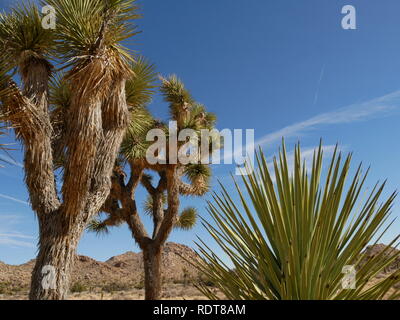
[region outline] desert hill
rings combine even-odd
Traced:
[[[127,252],[127,253],[117,256],[111,258],[105,262],[100,262],[85,256],[76,256],[76,260],[75,267],[72,273],[71,291],[84,291],[99,288],[108,292],[126,290],[143,287],[143,262],[142,253]],[[169,243],[165,245],[163,253],[163,279],[165,283],[184,283],[188,282],[192,279],[197,279],[199,275],[196,269],[184,260],[193,261],[199,259],[198,255],[190,248],[181,244]],[[15,292],[24,291],[29,288],[30,277],[35,261],[32,260],[24,264],[17,266],[13,266],[0,262],[0,293],[10,293],[4,290]]]
[[[76,256],[77,260],[72,275],[70,299],[83,299],[87,300],[102,299],[143,299],[143,259],[141,253],[128,252],[111,258],[105,262],[100,262],[85,256]],[[163,269],[164,293],[163,297],[167,299],[205,299],[190,283],[195,282],[201,277],[198,271],[184,260],[195,261],[200,257],[190,248],[181,244],[169,243],[165,246],[163,253]],[[8,265],[0,261],[0,299],[26,299],[32,270],[35,261],[31,260],[23,265],[15,266]],[[369,286],[381,280],[400,268],[400,258],[397,258],[392,264],[386,267],[384,271],[371,280]],[[368,259],[381,253],[387,246],[382,244],[366,247],[364,259]],[[400,250],[393,248],[385,254],[392,255]],[[400,283],[391,290],[393,291],[400,288]]]

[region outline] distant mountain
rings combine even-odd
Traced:
[[[139,287],[143,287],[143,260],[142,253],[127,252],[127,253],[117,256],[111,258],[105,262],[100,262],[85,256],[76,256],[76,260],[75,267],[72,273],[72,279],[71,286],[78,285],[87,288],[94,288],[99,287],[103,288],[128,289]],[[198,271],[185,260],[195,262],[199,257],[192,249],[184,245],[173,243],[167,243],[164,248],[163,255],[162,275],[165,283],[172,282],[181,282],[199,278]],[[20,289],[25,290],[29,288],[30,279],[35,260],[32,260],[22,265],[13,266],[0,262],[0,290],[2,285],[16,290]]]
[[[85,256],[76,256],[76,263],[72,275],[71,288],[78,290],[95,290],[100,289],[105,292],[122,291],[134,289],[143,288],[143,260],[142,253],[127,252],[111,258],[105,262],[100,262]],[[164,246],[162,271],[164,284],[189,282],[200,278],[198,271],[185,260],[194,262],[200,258],[192,249],[184,245],[173,243],[169,243]],[[32,260],[22,265],[13,266],[0,262],[0,294],[2,294],[2,288],[7,288],[7,290],[15,293],[28,290],[30,281],[31,274],[35,261]],[[400,268],[400,257],[384,269],[376,278],[371,280],[369,286],[386,277],[391,273]],[[382,244],[366,247],[364,262],[382,252],[387,246]],[[385,254],[392,255],[399,251],[393,248]],[[400,283],[394,287],[400,289]]]
[[[366,257],[364,258],[364,262],[367,260],[372,258],[383,252],[387,247],[386,245],[382,244],[378,244],[376,245],[370,246],[369,245],[365,251]],[[392,273],[400,268],[400,257],[397,257],[394,261],[383,270],[378,276],[378,278],[381,278],[387,276],[387,275]],[[385,257],[392,256],[396,254],[398,254],[399,250],[394,248],[391,248],[384,253]]]

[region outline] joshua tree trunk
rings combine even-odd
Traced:
[[[143,249],[143,255],[145,275],[145,300],[160,300],[162,287],[161,280],[161,274],[162,252],[162,247],[152,244]]]
[[[55,218],[60,213],[55,213],[45,221],[41,221],[40,226],[40,247],[35,266],[32,274],[31,285],[31,289],[29,297],[32,300],[57,300],[66,299],[68,293],[71,269],[74,263],[77,244],[84,228],[84,223],[75,221],[65,221],[59,217]]]
[[[154,234],[150,238],[139,216],[134,198],[134,193],[143,176],[143,169],[139,166],[131,166],[131,176],[129,184],[125,185],[123,176],[114,171],[113,186],[110,200],[120,200],[122,207],[118,205],[114,208],[110,205],[111,201],[102,208],[111,215],[111,219],[106,222],[112,225],[113,221],[120,221],[120,217],[126,221],[130,229],[135,240],[139,245],[143,252],[144,267],[145,275],[145,300],[159,300],[161,296],[162,285],[161,276],[162,249],[171,232],[177,217],[179,208],[179,187],[177,171],[175,166],[168,170],[161,180],[158,187],[154,188],[149,184],[145,183],[145,187],[153,197],[154,205],[153,209],[154,227]],[[164,211],[162,203],[162,193],[164,189],[168,189],[168,209]]]

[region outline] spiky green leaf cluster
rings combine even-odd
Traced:
[[[211,169],[208,165],[202,164],[198,163],[200,164],[190,164],[186,166],[185,165],[184,173],[186,177],[191,183],[195,183],[197,179],[201,178],[202,179],[207,183],[210,179],[212,175],[212,173]]]
[[[126,82],[126,94],[127,104],[134,110],[138,108],[142,108],[146,107],[152,101],[152,97],[155,91],[156,86],[155,83],[157,76],[154,65],[150,64],[144,57],[137,57],[134,62],[131,62],[132,77]]]
[[[130,58],[128,50],[121,45],[122,42],[137,33],[134,20],[138,19],[136,0],[48,0],[42,4],[47,4],[53,6],[57,14],[57,26],[56,30],[57,44],[57,50],[65,60],[74,59],[83,56],[93,54],[92,50],[99,39],[99,34],[102,27],[106,28],[104,39],[104,45],[109,48],[117,52],[126,58]]]
[[[194,228],[197,222],[198,214],[196,209],[192,207],[187,207],[189,208],[184,209],[178,218],[177,222],[175,224],[175,228],[182,229],[180,230],[188,231]]]
[[[53,30],[42,28],[42,16],[39,10],[35,4],[30,3],[28,4],[19,4],[12,8],[9,13],[0,13],[0,47],[3,57],[8,63],[8,70],[13,68],[24,62],[24,60],[32,58],[37,59],[49,58],[52,54],[55,43],[55,39]]]
[[[97,219],[94,219],[90,221],[86,228],[87,231],[90,232],[97,233],[95,234],[100,235],[104,234],[105,235],[109,233],[109,229],[108,228],[104,223]]]
[[[172,75],[167,78],[160,77],[162,84],[160,90],[163,96],[165,101],[169,103],[170,107],[170,111],[171,117],[174,120],[178,119],[180,114],[184,112],[191,105],[195,103],[189,91],[185,87],[182,81],[175,75]]]
[[[160,89],[165,101],[169,103],[171,120],[178,121],[178,130],[189,129],[194,130],[198,132],[202,129],[208,129],[210,130],[214,128],[216,122],[216,118],[215,114],[207,112],[205,106],[195,101],[188,90],[185,87],[182,81],[175,75],[172,75],[166,78],[161,77],[162,84]]]
[[[133,160],[144,159],[147,151],[149,147],[153,142],[147,141],[146,137],[149,130],[153,129],[156,125],[155,121],[149,112],[146,108],[139,107],[134,109],[132,113],[132,120],[129,125],[125,138],[121,146],[121,152],[126,159]]]
[[[388,249],[365,261],[363,252],[367,245],[380,240],[387,230],[388,221],[396,194],[391,195],[385,202],[380,203],[385,184],[377,185],[365,199],[363,193],[366,176],[360,166],[347,187],[346,181],[350,170],[351,154],[343,160],[341,155],[335,152],[326,173],[322,179],[323,159],[323,149],[321,145],[315,152],[311,170],[307,169],[298,146],[295,151],[293,171],[288,160],[285,147],[271,165],[261,151],[257,157],[258,170],[248,170],[248,176],[243,177],[244,191],[235,183],[239,201],[234,200],[230,192],[222,186],[222,195],[214,194],[208,209],[214,224],[204,220],[204,226],[230,260],[231,266],[214,254],[215,248],[211,249],[203,242],[198,246],[204,261],[198,266],[228,299],[263,300],[292,300],[371,299],[396,298],[399,293],[389,294],[391,289],[400,279],[400,270],[372,285],[368,282],[399,258],[400,252],[387,256]],[[355,290],[350,290],[343,286],[344,271],[349,265],[357,269]],[[199,289],[210,299],[218,299],[214,292],[202,284]],[[397,246],[397,237],[389,246]],[[274,173],[269,172],[272,165]]]
[[[50,92],[49,97],[49,102],[51,106],[55,109],[66,111],[70,107],[71,101],[71,90],[67,82],[62,74],[57,74],[51,79],[49,87]]]
[[[146,140],[147,133],[157,125],[155,121],[146,107],[151,102],[154,92],[156,77],[155,67],[142,57],[138,57],[135,61],[131,63],[132,77],[126,82],[126,95],[127,103],[130,108],[132,116],[132,120],[127,131],[127,133],[121,148],[121,152],[126,159],[135,160],[144,158],[147,150],[151,143]]]

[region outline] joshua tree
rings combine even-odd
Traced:
[[[109,227],[127,223],[135,240],[143,252],[145,275],[145,300],[159,300],[161,296],[161,268],[162,250],[165,243],[174,227],[186,230],[190,229],[196,224],[197,213],[195,208],[186,208],[180,212],[180,196],[202,196],[208,191],[211,172],[209,166],[198,161],[193,161],[188,164],[175,163],[171,160],[186,141],[179,144],[170,154],[171,148],[167,151],[167,158],[164,164],[151,164],[145,155],[150,143],[146,139],[146,135],[149,129],[159,128],[172,137],[166,125],[153,120],[148,112],[142,108],[136,112],[141,113],[143,118],[148,118],[149,127],[145,130],[138,130],[134,127],[130,128],[121,149],[121,156],[130,168],[129,179],[126,179],[127,174],[123,166],[117,165],[114,170],[111,193],[102,210],[109,216],[103,221],[94,220],[89,226],[90,230],[98,232],[107,231]],[[215,115],[206,112],[204,107],[195,102],[182,83],[174,75],[166,79],[162,78],[161,90],[165,99],[170,105],[171,120],[176,121],[178,133],[189,128],[194,130],[197,136],[202,129],[212,129],[215,121]],[[145,213],[151,216],[153,221],[153,229],[151,234],[147,233],[140,217],[135,198],[135,191],[140,182],[147,191],[148,196],[144,206]],[[157,181],[153,181],[154,177],[146,172],[151,171],[157,177]],[[129,93],[127,100],[130,105]]]
[[[109,195],[112,171],[128,124],[130,115],[125,98],[125,82],[133,74],[128,62],[133,59],[120,43],[136,33],[131,20],[138,18],[134,0],[50,0],[46,2],[55,8],[57,16],[56,30],[43,28],[39,10],[33,5],[13,8],[9,13],[0,15],[1,85],[2,109],[8,112],[9,119],[24,148],[25,179],[32,207],[38,217],[39,229],[39,250],[32,276],[30,299],[64,299],[68,293],[69,276],[78,242],[87,224],[100,209]],[[60,63],[66,71],[62,81],[71,96],[63,113],[49,102],[49,83],[54,77],[53,63]],[[63,171],[63,183],[59,191],[55,170],[61,162]],[[42,286],[46,272],[52,272],[56,280]],[[21,80],[22,90],[12,79],[15,71]]]
[[[284,145],[278,160],[274,159],[273,163],[268,163],[262,152],[258,154],[258,169],[242,179],[246,195],[236,183],[238,201],[234,200],[228,190],[223,188],[221,195],[215,194],[208,210],[215,223],[204,221],[205,226],[218,245],[232,262],[232,268],[227,266],[227,262],[216,256],[206,244],[198,244],[203,260],[198,266],[229,300],[298,300],[365,299],[372,300],[399,297],[399,292],[388,292],[400,280],[400,271],[396,271],[388,277],[368,287],[369,280],[373,278],[399,257],[400,253],[396,253],[389,247],[373,257],[366,258],[363,251],[370,242],[379,240],[387,230],[386,226],[396,194],[392,195],[380,205],[379,199],[383,192],[384,184],[376,186],[365,200],[360,199],[367,174],[363,174],[360,165],[347,189],[345,181],[350,169],[351,154],[342,162],[342,156],[335,152],[328,170],[324,176],[325,182],[321,181],[323,152],[322,145],[314,154],[311,171],[302,160],[300,146],[296,147],[293,170],[290,169]],[[214,292],[201,284],[200,289],[209,299],[220,299]],[[398,236],[390,245],[397,244]],[[270,173],[271,166],[274,173]]]

